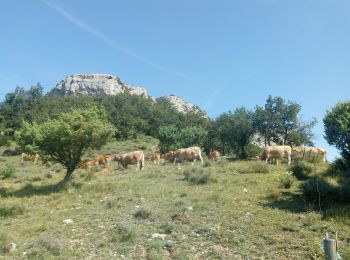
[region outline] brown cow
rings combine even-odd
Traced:
[[[174,155],[175,159],[174,158],[174,163],[175,165],[176,161],[182,161],[186,160],[190,161],[193,160],[192,165],[193,166],[196,160],[196,159],[200,159],[203,165],[203,159],[201,155],[201,151],[200,147],[190,147],[188,148],[181,148],[175,151]]]
[[[278,166],[278,159],[280,159],[284,158],[288,159],[288,165],[290,165],[291,160],[291,156],[292,148],[289,146],[268,146],[263,149],[263,150],[260,157],[263,161],[264,159],[266,164],[268,160],[272,159],[276,159],[276,163]]]
[[[101,164],[104,168],[104,166],[109,166],[109,163],[111,159],[111,156],[105,155],[100,155],[98,156],[97,156],[95,160],[95,164],[100,166]]]
[[[22,153],[21,156],[21,165],[25,164],[24,163],[24,161],[33,161],[33,163],[34,165],[38,163],[37,162],[40,158],[41,157],[37,154],[33,155],[25,153]]]
[[[155,164],[159,164],[160,162],[161,157],[159,153],[155,153],[150,155],[146,158],[150,160]]]
[[[292,152],[292,156],[294,160],[294,158],[307,159],[313,159],[317,157],[319,157],[323,159],[321,160],[327,162],[326,156],[327,152],[326,150],[322,148],[310,147],[293,147]]]
[[[173,151],[168,151],[170,152],[161,155],[161,159],[162,158],[166,161],[167,161],[171,162],[174,161],[175,157],[175,152]]]
[[[103,166],[103,168],[101,170],[102,173],[106,173],[109,174],[110,172],[110,167],[107,165]]]
[[[119,155],[121,154],[116,154],[114,160],[117,161],[126,169],[129,164],[137,164],[136,169],[137,171],[139,167],[141,171],[142,170],[144,166],[144,155],[143,151],[133,151],[135,152],[130,152],[125,154]]]
[[[95,160],[87,159],[83,160],[81,163],[80,161],[79,167],[83,169],[87,169],[90,168],[96,164]]]
[[[220,152],[216,150],[212,151],[208,156],[208,160],[217,161],[218,161],[220,156]]]

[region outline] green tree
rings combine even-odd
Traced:
[[[346,161],[349,168],[350,166],[350,101],[346,101],[344,102],[340,102],[335,105],[331,110],[327,112],[323,120],[325,129],[325,138],[330,145],[334,145],[336,147],[340,150],[343,157]]]
[[[37,153],[45,160],[61,163],[67,170],[63,182],[69,181],[74,171],[78,166],[84,153],[90,148],[99,148],[106,143],[114,131],[114,127],[108,123],[106,114],[104,110],[96,107],[91,107],[87,109],[75,110],[61,114],[58,118],[49,120],[41,124],[24,122],[23,127],[17,141],[22,150],[32,154]]]
[[[249,144],[254,133],[254,130],[252,124],[252,113],[243,107],[235,109],[235,111],[221,114],[215,121],[217,131],[219,139],[222,145],[221,149],[222,153],[233,152],[240,158],[247,158],[247,153],[244,148]]]
[[[314,117],[311,121],[302,122],[298,116],[302,106],[292,101],[285,102],[284,98],[269,96],[264,107],[256,106],[252,119],[254,128],[263,138],[266,146],[275,143],[281,145],[290,145],[295,146],[304,144],[305,145],[312,145],[313,134],[311,130],[317,121]]]
[[[208,133],[203,127],[199,126],[192,126],[194,127],[189,127],[185,128],[180,131],[180,139],[181,147],[202,146],[204,146],[203,145]]]
[[[159,141],[159,149],[161,153],[167,152],[171,150],[175,150],[181,147],[180,138],[180,134],[178,128],[174,125],[168,125],[166,126],[161,126],[159,129],[158,137]]]

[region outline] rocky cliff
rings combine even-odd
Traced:
[[[99,94],[116,95],[122,93],[128,92],[132,94],[139,95],[143,95],[148,98],[147,92],[144,88],[131,86],[126,84],[117,77],[107,74],[74,74],[76,75],[67,76],[54,87],[48,94],[50,96],[70,95],[79,94],[84,94],[86,95]]]
[[[197,113],[201,111],[198,107],[174,95],[170,95],[156,98],[149,96],[145,88],[134,86],[129,85],[124,82],[119,78],[115,76],[108,74],[74,74],[76,75],[67,76],[54,87],[47,95],[50,96],[75,95],[78,94],[90,95],[99,94],[116,95],[122,93],[128,93],[142,96],[150,98],[155,102],[167,102],[180,112],[184,113],[188,113],[192,112]]]

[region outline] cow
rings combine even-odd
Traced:
[[[150,160],[155,164],[159,164],[160,162],[161,157],[159,153],[155,153],[150,155],[146,158]]]
[[[203,164],[203,159],[201,155],[201,151],[200,147],[191,147],[187,148],[181,148],[175,151],[174,154],[174,163],[175,165],[176,161],[182,161],[186,160],[190,161],[193,160],[192,165],[193,166],[196,160],[199,159],[200,159],[202,164]]]
[[[95,165],[96,165],[96,164],[95,160],[88,159],[84,159],[86,160],[81,161],[79,165],[80,168],[84,169],[88,169]]]
[[[293,159],[298,159],[296,158],[303,159],[313,159],[317,157],[319,157],[323,159],[321,160],[327,162],[326,156],[327,152],[326,150],[322,148],[310,147],[293,147],[292,151],[292,155]]]
[[[208,159],[214,161],[218,161],[220,156],[220,152],[216,150],[212,151],[208,156]]]
[[[37,154],[31,155],[33,154],[22,153],[21,156],[21,165],[25,164],[24,163],[24,161],[33,161],[33,164],[36,165],[38,160],[40,159],[40,156]]]
[[[168,151],[170,152],[161,155],[161,159],[162,158],[166,161],[167,161],[171,162],[174,161],[175,157],[175,152],[173,151]]]
[[[107,165],[103,166],[103,168],[101,170],[102,173],[106,173],[109,174],[110,172],[110,167]]]
[[[278,160],[284,158],[288,159],[288,165],[290,165],[291,161],[291,156],[292,148],[289,146],[268,146],[264,148],[261,154],[260,159],[265,160],[265,162],[266,164],[268,160],[272,159],[276,159],[276,163],[278,166]]]
[[[111,157],[107,155],[100,155],[96,157],[95,162],[96,165],[104,167],[105,166],[109,166],[109,163],[111,159]]]
[[[139,167],[141,171],[144,167],[144,159],[145,157],[143,151],[133,151],[135,152],[131,152],[123,154],[116,154],[114,158],[115,161],[118,161],[118,164],[120,164],[126,169],[129,164],[137,164],[136,169],[137,171]]]

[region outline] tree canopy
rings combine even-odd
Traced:
[[[325,129],[325,138],[330,145],[334,145],[336,147],[340,150],[342,155],[350,167],[350,100],[345,102],[340,102],[335,105],[331,110],[327,112],[323,120]]]
[[[39,154],[45,160],[61,163],[67,170],[64,181],[69,180],[73,172],[79,164],[84,153],[90,148],[98,148],[107,143],[115,128],[108,122],[106,113],[103,108],[91,107],[85,109],[75,110],[59,115],[57,119],[52,119],[40,124],[24,122],[17,141],[21,149],[26,152],[32,154]]]

